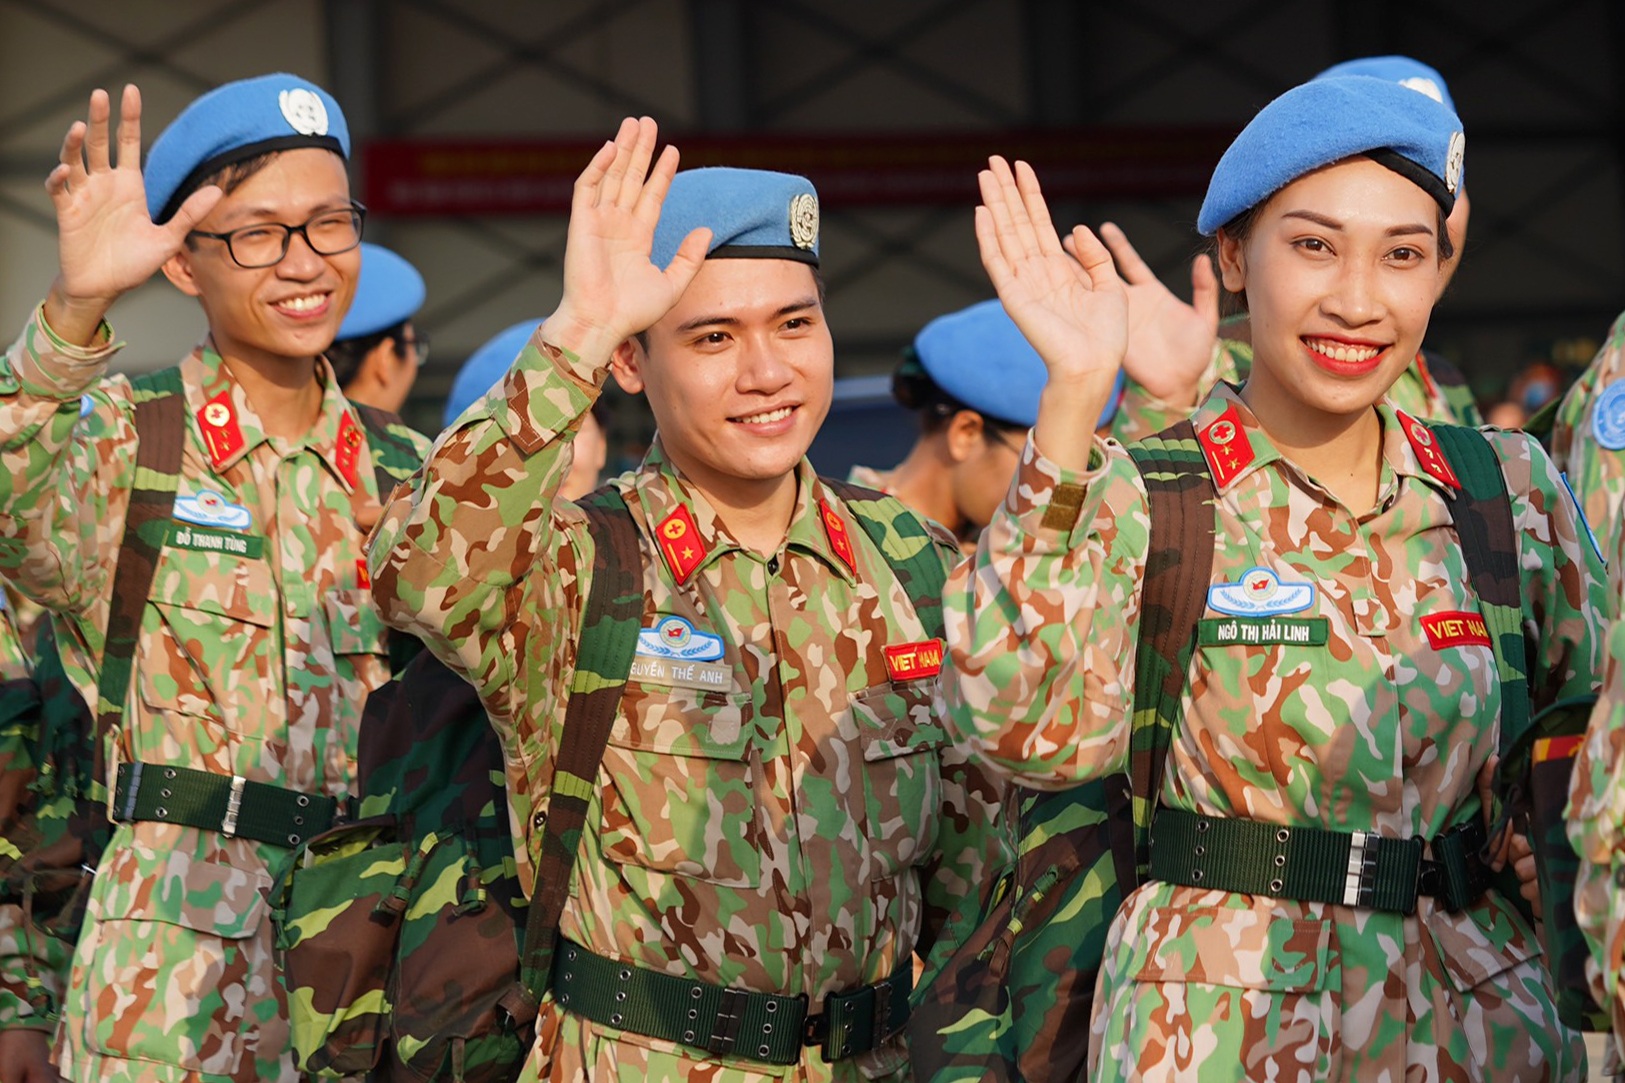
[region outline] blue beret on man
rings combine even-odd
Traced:
[[[780,258],[819,266],[819,214],[817,194],[810,181],[800,176],[769,171],[723,167],[710,167],[681,171],[674,176],[654,235],[651,257],[656,266],[668,267],[688,233],[703,226],[713,231],[707,258]]]
[[[348,160],[350,143],[346,122],[338,103],[325,90],[294,74],[276,73],[225,84],[197,98],[158,136],[148,153],[144,174],[149,212],[156,223],[166,222],[204,179],[225,168],[266,153],[308,147],[328,148]]]
[[[360,246],[361,266],[352,304],[336,336],[339,341],[372,335],[394,327],[410,319],[422,306],[426,297],[425,283],[420,273],[403,257],[381,246],[363,242]]]
[[[1349,76],[1366,76],[1390,81],[1424,94],[1455,112],[1456,108],[1443,76],[1434,68],[1413,58],[1401,55],[1387,55],[1352,59],[1335,65],[1318,74],[1315,79]]]
[[[1321,77],[1289,90],[1263,108],[1229,146],[1216,167],[1198,218],[1198,231],[1209,236],[1296,179],[1320,167],[1354,156],[1367,156],[1419,185],[1448,214],[1453,207],[1464,164],[1465,139],[1458,116],[1439,102],[1398,83],[1366,76]]]
[[[458,373],[444,408],[442,426],[446,427],[497,384],[512,366],[543,320],[531,319],[511,325],[488,340],[469,356]]]
[[[1047,381],[1047,370],[1037,351],[1028,342],[997,299],[991,299],[930,321],[913,341],[913,353],[937,387],[968,407],[997,421],[1029,428],[1036,423],[1041,393]],[[1108,423],[1115,414],[1124,376],[1119,370],[1117,386],[1095,428]]]

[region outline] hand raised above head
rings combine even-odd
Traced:
[[[997,155],[979,175],[982,203],[976,210],[976,231],[983,264],[1008,314],[1044,360],[1051,383],[1103,378],[1109,387],[1122,363],[1127,337],[1127,303],[1124,285],[1115,272],[1110,254],[1086,227],[1076,227],[1069,239],[1073,252],[1064,249],[1052,222],[1035,174],[1027,163],[1017,161],[1014,171]]]
[[[704,262],[711,231],[697,228],[685,238],[672,262],[664,270],[652,263],[651,252],[655,229],[679,159],[677,148],[667,145],[656,160],[653,153],[658,134],[654,120],[625,118],[615,137],[597,152],[575,183],[566,242],[563,298],[546,324],[545,337],[554,344],[607,363],[610,353],[620,342],[654,324],[675,305]]]
[[[86,120],[72,124],[63,141],[59,162],[45,182],[58,222],[59,275],[48,304],[47,317],[59,333],[75,342],[74,328],[95,313],[88,332],[93,335],[102,315],[121,294],[143,283],[181,248],[187,234],[222,196],[217,186],[206,186],[193,193],[165,225],[154,224],[149,214],[141,169],[140,94],[134,84],[124,88],[116,137],[116,164],[113,155],[110,99],[100,88],[90,96]]]
[[[1210,362],[1218,328],[1218,283],[1210,259],[1204,253],[1192,262],[1192,304],[1184,303],[1158,279],[1117,225],[1104,222],[1099,235],[1111,253],[1126,284],[1129,327],[1124,367],[1129,377],[1159,399],[1175,404],[1194,403],[1201,377]]]

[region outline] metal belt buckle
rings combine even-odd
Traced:
[[[1343,904],[1352,907],[1370,907],[1375,903],[1377,858],[1380,837],[1373,832],[1353,831],[1351,837],[1344,889]]]
[[[230,791],[228,796],[226,812],[222,822],[220,833],[226,837],[235,837],[238,825],[238,821],[246,779],[242,776],[233,775],[231,780]]]
[[[804,1047],[824,1046],[827,1041],[829,1033],[829,1015],[821,1010],[818,1014],[807,1014],[804,1019],[802,1029],[802,1043]]]

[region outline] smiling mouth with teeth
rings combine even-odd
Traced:
[[[286,299],[278,302],[274,306],[296,312],[302,312],[311,311],[323,305],[327,300],[327,294],[318,294]]]
[[[736,423],[747,424],[768,424],[782,420],[792,414],[793,408],[787,406],[774,410],[733,419]]]
[[[1357,364],[1373,360],[1383,353],[1386,347],[1358,346],[1311,338],[1303,338],[1304,343],[1310,350],[1336,361]]]

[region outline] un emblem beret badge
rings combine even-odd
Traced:
[[[819,211],[816,197],[810,193],[802,193],[792,198],[789,208],[789,223],[792,242],[796,247],[806,250],[812,250],[818,241],[819,219]]]

